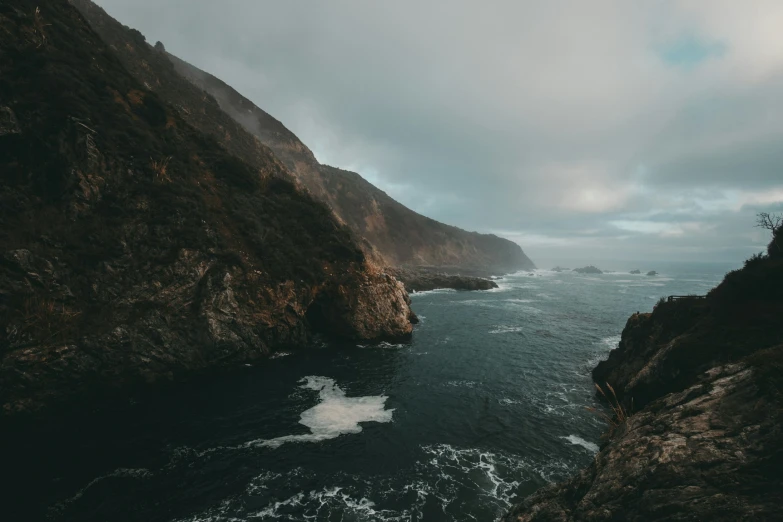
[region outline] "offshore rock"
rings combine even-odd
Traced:
[[[603,274],[603,271],[594,266],[590,265],[585,267],[579,268],[574,269],[573,271],[581,274]]]

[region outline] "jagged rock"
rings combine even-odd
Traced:
[[[657,272],[653,270],[654,271],[650,271],[645,275],[650,276],[655,276],[659,274]]]
[[[641,274],[641,271],[637,269],[630,271],[630,274],[638,275]]]
[[[351,279],[321,291],[308,312],[308,318],[318,330],[331,335],[352,339],[374,339],[403,337],[412,333],[412,324],[418,320],[410,309],[410,300],[402,283],[391,276],[377,272],[368,272],[357,278]]]

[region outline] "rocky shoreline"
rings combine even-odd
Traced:
[[[659,303],[651,314],[634,314],[626,323],[619,346],[593,370],[593,379],[628,416],[626,420],[615,415],[593,463],[570,480],[545,487],[512,508],[501,520],[505,522],[560,521],[592,521],[779,520],[783,496],[783,377],[783,259],[775,258],[771,256],[749,260],[744,269],[732,272],[704,299],[688,299]],[[617,403],[608,388],[607,383],[616,391]]]
[[[449,289],[469,291],[488,290],[498,287],[497,283],[487,278],[468,275],[450,274],[438,271],[418,268],[387,268],[386,271],[404,284],[406,291],[410,293],[440,289]]]

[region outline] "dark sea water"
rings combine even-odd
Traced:
[[[704,294],[720,280],[730,265],[658,265],[656,278],[622,272],[591,276],[543,271],[511,275],[498,280],[500,289],[483,292],[435,291],[412,295],[413,307],[421,319],[409,344],[341,345],[323,343],[227,375],[204,379],[140,402],[121,415],[46,434],[32,434],[5,447],[6,465],[24,466],[4,489],[7,520],[150,521],[191,521],[297,520],[352,521],[376,520],[441,521],[495,520],[512,502],[550,482],[564,479],[592,461],[605,425],[585,407],[597,405],[588,371],[615,346],[630,313],[651,310],[659,297],[671,294]]]

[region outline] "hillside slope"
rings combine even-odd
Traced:
[[[507,514],[505,521],[688,521],[692,520],[749,521],[779,520],[783,493],[783,346],[783,255],[770,245],[768,256],[751,258],[742,269],[729,273],[721,284],[703,298],[692,298],[659,303],[651,314],[635,314],[627,321],[619,347],[593,370],[593,379],[609,393],[606,383],[611,384],[624,407],[632,413],[628,420],[611,429],[592,465],[565,483],[549,486],[529,497]]]
[[[304,344],[315,329],[345,337],[366,339],[410,334],[412,327],[408,296],[399,282],[369,266],[347,227],[338,223],[324,205],[297,188],[283,165],[263,146],[255,147],[252,167],[228,153],[216,141],[193,128],[155,94],[139,83],[67,0],[50,0],[40,10],[32,0],[18,0],[12,4],[0,3],[0,227],[0,414],[37,411],[59,403],[76,404],[76,400],[120,394],[135,384],[176,379],[194,373],[260,358],[283,346]]]
[[[202,131],[215,137],[231,152],[251,164],[256,160],[258,142],[269,147],[294,176],[317,198],[326,202],[338,218],[364,239],[363,248],[378,264],[392,266],[433,266],[480,270],[484,272],[503,272],[534,268],[533,264],[516,243],[492,235],[469,232],[426,218],[400,204],[355,173],[319,164],[310,150],[285,126],[221,80],[166,52],[162,46],[149,46],[139,32],[123,26],[90,0],[72,0],[130,71],[140,80],[177,108],[184,119]]]

